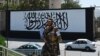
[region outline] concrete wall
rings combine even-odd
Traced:
[[[6,15],[5,11],[0,11],[0,34],[1,32],[6,30]]]

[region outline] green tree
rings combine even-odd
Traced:
[[[3,9],[3,5],[0,4],[0,10],[2,10]]]
[[[9,10],[7,9],[12,10],[28,10],[41,9],[48,9],[49,7],[49,0],[20,0],[19,4],[13,3],[9,2],[11,1],[5,0],[6,1],[7,1],[4,5],[0,4],[0,10]]]
[[[65,2],[66,3],[62,3],[61,8],[65,9],[68,8],[81,8],[80,4],[79,6],[79,1],[75,0],[76,1],[72,0],[64,0]]]
[[[17,8],[17,9],[22,10],[26,10],[30,8],[29,6],[31,6],[26,2],[28,1],[22,1]]]
[[[6,10],[7,6],[6,8],[6,4],[2,5],[4,4],[0,4],[0,10]]]
[[[0,45],[6,46],[4,45],[6,45],[5,40],[5,39],[1,34],[0,36]]]
[[[7,10],[8,8],[8,0],[5,0],[5,2],[0,4],[0,10]]]
[[[18,9],[23,10],[27,10],[40,9],[48,9],[49,8],[49,4],[48,1],[50,0],[46,1],[48,0],[25,0],[21,2],[18,8]]]

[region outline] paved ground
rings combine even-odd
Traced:
[[[64,50],[65,46],[64,48],[65,44],[66,43],[60,43],[60,45],[61,55],[59,56],[100,56],[100,41],[96,41],[96,52],[87,52],[79,50],[72,50],[70,51],[66,50],[67,51]],[[30,42],[23,42],[13,41],[9,41],[8,43],[9,45],[7,46],[11,49],[14,48],[18,48],[20,46],[24,44],[25,44]],[[43,46],[44,42],[34,42],[37,43],[42,46]]]

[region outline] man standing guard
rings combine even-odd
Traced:
[[[43,39],[45,43],[42,49],[42,56],[56,56],[60,55],[59,43],[62,39],[61,38],[60,31],[59,33],[58,28],[54,27],[53,24],[53,20],[52,19],[48,19],[43,33]]]

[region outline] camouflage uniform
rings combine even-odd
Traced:
[[[53,30],[53,27],[52,29],[51,29],[46,30],[45,28],[44,33],[44,39],[47,41],[44,45],[42,49],[42,56],[56,56],[60,54],[59,46],[58,39],[57,35],[56,34]]]

